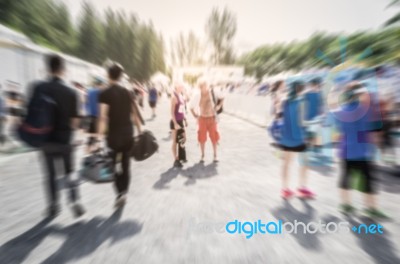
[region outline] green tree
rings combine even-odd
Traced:
[[[213,57],[212,61],[216,64],[229,64],[234,61],[234,57],[232,43],[234,37],[236,32],[237,26],[237,20],[235,15],[229,10],[225,8],[221,11],[217,8],[213,8],[212,12],[208,18],[206,25],[206,33],[213,47]]]
[[[198,65],[203,63],[202,57],[204,53],[204,50],[199,39],[192,30],[188,34],[180,33],[177,39],[171,45],[171,51],[174,62],[175,65],[182,66],[189,66]]]
[[[384,25],[386,26],[390,26],[396,24],[398,24],[400,21],[400,12],[399,12],[392,17],[386,21]],[[400,7],[400,0],[392,0],[388,7]]]
[[[104,60],[104,41],[103,30],[101,21],[98,17],[98,15],[92,4],[88,2],[84,2],[82,8],[83,6],[83,11],[82,18],[79,25],[78,36],[77,55],[82,58],[91,62],[96,63],[102,63]]]

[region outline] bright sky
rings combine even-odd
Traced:
[[[98,10],[105,10],[108,6],[116,10],[120,9],[137,14],[141,20],[152,20],[156,29],[161,32],[168,43],[171,38],[175,38],[181,31],[186,32],[192,30],[203,39],[206,19],[214,6],[222,8],[226,6],[237,15],[237,31],[235,39],[235,47],[239,52],[247,51],[263,44],[278,42],[287,42],[297,39],[305,39],[316,31],[341,32],[351,32],[368,29],[377,29],[399,9],[394,8],[386,9],[390,0],[195,0],[92,0]],[[60,0],[67,3],[75,19],[78,17],[82,0]]]

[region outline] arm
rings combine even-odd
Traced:
[[[72,103],[72,113],[70,123],[73,130],[77,130],[79,128],[80,120],[79,116],[80,102],[79,98],[77,93],[74,93]]]
[[[193,108],[191,108],[191,112],[194,117],[194,118],[198,119],[199,116],[198,115]]]
[[[172,119],[175,129],[181,129],[181,128],[178,124],[175,117],[175,110],[177,102],[176,97],[172,97],[171,100],[171,115]]]
[[[133,111],[132,114],[132,119],[138,130],[139,134],[143,133],[142,132],[141,126],[142,124],[140,119],[136,111]]]
[[[101,103],[100,102],[99,109],[98,126],[98,131],[97,131],[99,136],[103,136],[105,134],[106,130],[106,122],[108,119],[108,115],[109,107],[107,104]]]
[[[199,104],[200,103],[198,99],[198,95],[194,94],[196,95],[193,95],[190,103],[190,110],[192,114],[194,117],[194,118],[198,119],[199,115],[195,110],[195,109]]]
[[[219,111],[222,107],[224,102],[224,98],[220,98],[219,100],[219,104],[216,105],[216,111]]]

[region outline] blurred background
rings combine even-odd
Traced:
[[[263,0],[144,1],[128,0],[0,0],[0,263],[298,263],[400,263],[400,228],[398,203],[400,199],[400,0],[279,1]],[[81,182],[83,202],[88,208],[88,215],[75,221],[67,212],[51,222],[43,219],[45,195],[38,151],[21,142],[14,130],[26,113],[32,83],[48,78],[44,57],[51,53],[60,54],[66,61],[65,81],[84,97],[97,80],[107,83],[106,65],[115,60],[125,68],[123,86],[134,90],[146,121],[146,128],[153,131],[160,144],[160,152],[148,160],[132,164],[131,201],[123,213],[112,211],[112,186]],[[385,138],[390,138],[391,145],[378,153],[374,171],[380,206],[390,216],[390,220],[383,223],[385,233],[377,235],[331,234],[305,234],[278,236],[255,236],[250,240],[221,231],[219,225],[237,219],[245,221],[267,220],[349,222],[353,225],[371,220],[344,218],[338,211],[339,197],[337,185],[340,174],[340,159],[337,154],[339,133],[328,119],[330,91],[344,90],[344,83],[356,80],[378,95],[382,120],[391,125],[385,130]],[[289,204],[279,198],[282,153],[273,146],[273,140],[267,131],[274,117],[277,81],[283,81],[288,88],[295,81],[307,82],[320,78],[324,112],[316,127],[323,152],[309,157],[311,167],[310,184],[318,198],[310,203],[297,200]],[[199,152],[196,122],[188,113],[188,163],[183,170],[171,170],[170,100],[176,82],[183,84],[188,98],[195,92],[201,77],[224,96],[224,111],[218,124],[222,138],[220,144],[220,164],[198,166]],[[76,170],[78,174],[85,153],[83,143],[87,136],[81,129],[74,138]],[[150,118],[152,111],[143,101],[148,101],[150,88],[156,88],[160,95],[156,118]],[[355,192],[354,203],[361,208],[363,198]],[[291,169],[296,182],[299,168],[295,163]]]

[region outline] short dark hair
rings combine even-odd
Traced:
[[[322,83],[322,79],[318,77],[311,79],[309,83],[312,85],[321,85]]]
[[[117,63],[113,63],[108,69],[108,75],[111,80],[119,80],[122,75],[124,71],[124,69],[121,65]]]
[[[292,82],[289,87],[289,100],[293,100],[296,99],[299,94],[300,93],[304,90],[305,86],[304,82],[300,80],[299,80]]]
[[[52,73],[57,73],[65,69],[65,62],[63,58],[59,55],[55,54],[51,54],[47,55],[47,60],[46,58],[48,70]]]

